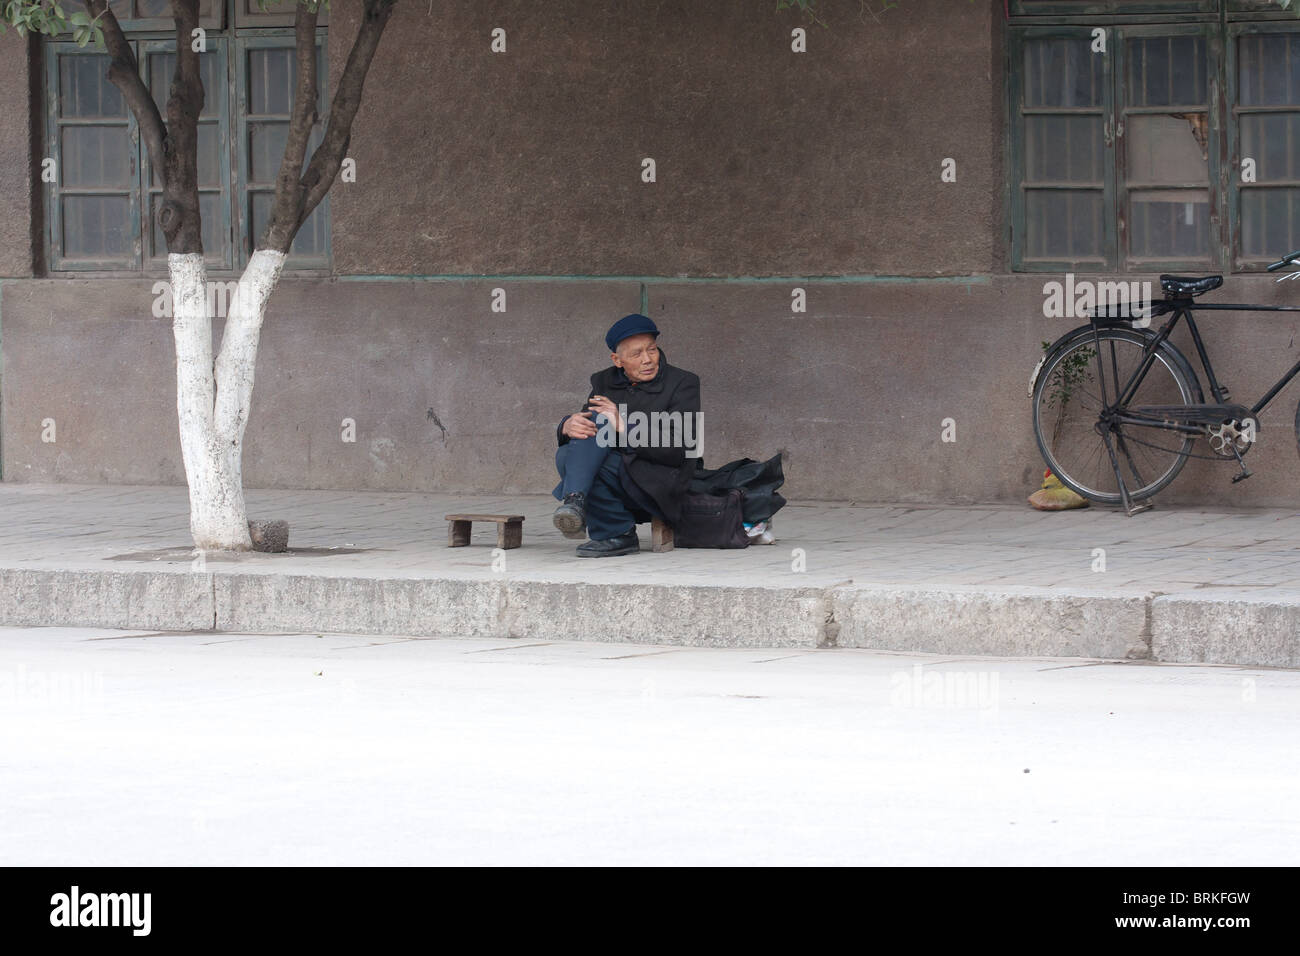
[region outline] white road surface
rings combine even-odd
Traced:
[[[931,657],[852,650],[792,651],[322,635],[157,634],[64,628],[0,628],[0,865],[294,864],[922,864],[1295,865],[1300,852],[1300,671],[1062,660]]]

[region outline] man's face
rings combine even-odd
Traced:
[[[654,378],[659,368],[660,353],[654,336],[648,333],[643,333],[623,339],[611,357],[613,364],[622,369],[632,382],[648,382]]]

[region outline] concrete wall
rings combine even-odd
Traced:
[[[809,313],[791,315],[788,283],[667,282],[647,284],[649,311],[664,331],[662,343],[671,360],[702,375],[707,464],[788,450],[788,490],[793,497],[904,501],[1016,501],[1037,486],[1043,466],[1033,442],[1026,388],[1043,342],[1079,323],[1042,318],[1042,277],[997,276],[966,280],[808,283]],[[622,281],[333,281],[287,281],[276,293],[264,331],[244,458],[248,486],[542,493],[553,485],[554,423],[586,397],[587,376],[607,359],[600,340],[609,318],[639,307],[640,284]],[[169,321],[150,317],[146,282],[29,280],[3,284],[7,362],[0,399],[5,405],[4,477],[9,481],[182,482]],[[1167,502],[1292,506],[1300,500],[1292,422],[1300,385],[1292,385],[1262,417],[1259,444],[1249,455],[1256,478],[1233,487],[1230,467],[1194,461],[1161,499]],[[1239,399],[1257,397],[1300,356],[1300,320],[1295,316],[1205,314],[1204,331],[1221,376]],[[1231,279],[1225,299],[1285,302],[1290,288],[1265,278]],[[490,312],[491,288],[506,288],[508,313]],[[41,442],[41,421],[56,419],[58,442]],[[342,419],[357,421],[357,442],[341,442]],[[956,420],[957,442],[941,442],[943,419]]]
[[[855,0],[829,0],[824,29],[761,0],[518,3],[489,0],[473,4],[400,4],[367,83],[367,101],[351,137],[359,181],[334,191],[334,267],[338,273],[695,276],[989,273],[993,266],[1001,188],[994,175],[1000,148],[1000,82],[990,70],[1001,4],[917,0],[874,18]],[[331,31],[331,62],[340,70],[356,12],[341,4]],[[507,54],[492,54],[488,41],[493,27],[507,29]],[[791,29],[802,24],[808,32],[808,53],[791,52]],[[957,183],[940,183],[942,159],[957,160]],[[657,182],[641,183],[641,160],[656,159]]]
[[[39,168],[34,166],[32,141],[34,105],[30,102],[33,95],[32,68],[29,63],[31,44],[11,29],[0,36],[0,101],[5,105],[0,111],[0,277],[29,276],[33,274],[34,212],[33,181],[39,181]]]

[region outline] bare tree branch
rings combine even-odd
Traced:
[[[299,211],[299,227],[307,219],[326,194],[336,178],[350,141],[352,123],[360,106],[365,78],[396,0],[365,0],[362,20],[332,102],[323,141],[314,153],[301,181],[307,193]]]
[[[303,165],[312,130],[318,118],[316,107],[318,92],[315,35],[318,15],[304,3],[298,3],[295,20],[296,76],[294,106],[281,165],[277,177],[272,211],[259,247],[287,252],[304,218],[301,213],[306,191],[301,180]]]
[[[85,0],[85,5],[91,17],[100,19],[106,46],[112,60],[107,77],[120,91],[134,116],[154,167],[160,170],[164,168],[164,145],[167,134],[161,115],[154,100],[140,76],[137,62],[132,49],[106,0]]]

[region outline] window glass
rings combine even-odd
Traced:
[[[1030,259],[1102,262],[1105,256],[1104,170],[1105,146],[1103,135],[1105,89],[1102,58],[1091,51],[1089,41],[1082,37],[1029,38],[1024,44],[1023,113],[1024,255]]]
[[[1234,179],[1239,192],[1241,255],[1244,259],[1269,260],[1300,247],[1300,190],[1286,184],[1300,181],[1300,34],[1248,34],[1238,37],[1238,134],[1242,170]]]
[[[57,91],[51,132],[57,152],[56,182],[50,193],[52,226],[58,229],[51,252],[53,264],[84,268],[130,266],[135,257],[131,201],[137,178],[129,114],[121,94],[106,78],[111,59],[106,54],[82,53],[72,44],[52,44],[49,49]]]
[[[1128,190],[1127,242],[1129,259],[1135,267],[1164,260],[1211,262],[1209,151],[1208,68],[1206,38],[1200,35],[1129,37],[1124,48],[1127,63],[1124,91],[1122,178]]]

